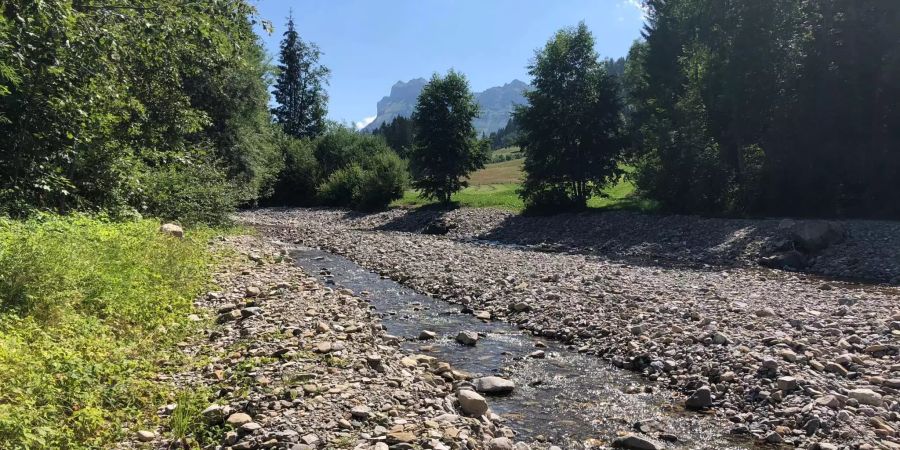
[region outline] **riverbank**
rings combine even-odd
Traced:
[[[167,405],[160,405],[158,429],[132,430],[132,438],[119,448],[166,449],[181,445],[238,450],[269,449],[309,450],[342,448],[368,450],[421,448],[440,449],[512,449],[516,438],[495,414],[468,414],[457,399],[465,388],[460,382],[465,376],[433,357],[409,353],[400,348],[400,339],[386,333],[367,301],[350,290],[328,287],[294,264],[286,247],[257,236],[233,236],[217,239],[214,247],[233,255],[232,264],[221,268],[214,276],[217,288],[196,299],[196,321],[209,324],[203,334],[180,343],[186,364],[162,370],[171,374],[157,380],[172,386]],[[514,448],[549,448],[549,443],[530,446],[522,444]],[[466,394],[473,403],[487,403],[479,396]]]
[[[758,268],[754,251],[777,237],[780,221],[721,221],[683,217],[636,217],[627,213],[528,219],[494,210],[459,210],[441,216],[446,235],[419,234],[434,225],[434,217],[399,211],[370,215],[320,210],[262,210],[243,213],[240,218],[279,238],[334,251],[417,290],[461,305],[486,318],[509,321],[535,334],[567,342],[573,350],[600,356],[690,400],[684,405],[710,411],[732,422],[731,433],[753,436],[763,442],[791,444],[806,447],[839,443],[856,447],[897,445],[900,367],[896,362],[900,315],[897,288],[885,285],[866,285]],[[811,268],[844,276],[894,276],[890,256],[896,249],[893,223],[850,222],[850,238],[819,253]],[[841,270],[842,248],[854,258],[867,254],[868,261]],[[516,246],[487,244],[477,238]]]

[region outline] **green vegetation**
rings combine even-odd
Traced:
[[[520,195],[523,159],[519,159],[501,163],[487,164],[484,169],[474,172],[469,179],[471,185],[454,194],[451,198],[451,202],[464,207],[489,207],[517,211],[525,210],[525,204]],[[587,207],[593,209],[628,209],[645,211],[654,209],[656,205],[651,201],[636,196],[633,183],[623,176],[612,185],[602,190],[602,194],[591,197],[587,202]],[[393,203],[394,206],[411,207],[425,206],[432,203],[414,190],[407,190],[402,198]],[[626,173],[633,171],[631,167],[623,166],[622,171]]]
[[[181,0],[149,0],[140,3],[56,0],[39,1],[13,0],[4,3],[0,29],[0,214],[22,217],[36,211],[103,211],[117,217],[139,214],[177,219],[223,221],[236,203],[251,203],[269,189],[280,166],[275,140],[279,130],[271,125],[268,103],[266,56],[252,28],[254,9],[243,0],[193,3],[187,8]],[[207,203],[202,199],[211,193],[227,192],[222,202]]]
[[[533,76],[533,89],[525,93],[528,104],[517,109],[514,115],[519,128],[519,144],[525,155],[524,169],[525,173],[521,194],[528,209],[547,211],[586,208],[588,199],[619,178],[618,160],[625,143],[623,134],[622,107],[617,80],[608,73],[594,49],[594,38],[582,21],[576,28],[560,30],[537,54],[528,72]]]
[[[0,440],[5,448],[52,448],[83,449],[104,447],[119,437],[122,424],[156,420],[153,412],[164,400],[164,386],[152,382],[161,362],[178,356],[173,346],[192,329],[186,317],[192,309],[192,299],[209,283],[211,257],[205,246],[211,232],[193,229],[181,240],[159,233],[157,221],[115,222],[78,216],[64,218],[44,216],[24,221],[0,220],[0,379],[4,380],[0,396]]]
[[[469,88],[468,80],[461,74],[452,70],[444,77],[434,74],[419,96],[413,117],[416,127],[415,143],[410,156],[410,166],[414,187],[422,192],[424,196],[438,200],[445,204],[450,202],[452,194],[467,186],[465,179],[472,172],[483,167],[487,157],[488,142],[478,140],[472,121],[479,115],[478,106]]]
[[[649,0],[645,40],[633,44],[624,75],[630,103],[634,158],[637,162],[636,182],[643,193],[660,201],[664,208],[675,211],[750,214],[900,216],[900,152],[896,151],[900,143],[900,54],[897,43],[900,36],[900,1],[869,2],[830,0],[800,2],[793,0],[723,2],[716,0]]]
[[[328,97],[324,90],[330,71],[319,63],[321,52],[316,44],[303,41],[295,29],[293,18],[289,17],[280,49],[278,73],[272,96],[278,104],[272,111],[276,123],[282,126],[285,133],[296,138],[305,138],[316,137],[324,131]]]

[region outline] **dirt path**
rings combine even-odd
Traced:
[[[527,248],[485,244],[471,237],[496,235],[489,224],[459,221],[460,227],[477,230],[444,237],[382,230],[398,227],[403,217],[392,217],[390,222],[331,211],[289,210],[244,212],[240,219],[263,227],[267,234],[283,240],[321,247],[348,257],[420,291],[460,304],[485,317],[512,322],[536,334],[568,342],[573,350],[602,356],[690,399],[685,405],[710,410],[734,423],[732,433],[750,435],[767,442],[831,448],[831,443],[863,448],[900,448],[897,432],[900,421],[900,362],[896,356],[900,339],[900,295],[897,288],[879,285],[859,285],[735,264],[721,264],[715,259],[694,258],[690,264],[658,263],[646,257],[633,262],[618,255],[550,253]],[[652,236],[637,236],[652,245]],[[613,236],[606,245],[616,247]]]

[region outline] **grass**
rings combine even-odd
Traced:
[[[452,200],[461,207],[491,207],[521,212],[524,208],[524,203],[518,194],[523,171],[524,158],[489,164],[482,169],[472,174],[469,180],[470,186],[453,195]],[[596,196],[588,200],[588,207],[594,209],[627,209],[648,210],[653,208],[652,202],[638,198],[634,194],[635,189],[633,183],[623,177],[616,184],[605,189],[606,196]],[[393,206],[423,206],[433,203],[429,200],[421,197],[418,191],[408,189],[402,198],[394,202]],[[623,166],[624,171],[634,170],[630,167]]]
[[[118,223],[81,216],[67,217],[46,216],[23,222],[0,219],[0,440],[4,449],[101,449],[122,438],[122,424],[128,424],[133,432],[158,420],[152,412],[166,400],[166,385],[153,381],[161,366],[179,358],[175,345],[195,328],[187,319],[195,295],[208,285],[213,260],[205,244],[214,232],[210,230],[189,230],[182,241],[159,233],[157,222],[148,220]]]

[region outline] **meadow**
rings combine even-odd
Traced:
[[[488,164],[468,177],[470,186],[453,195],[452,199],[459,207],[491,207],[520,212],[524,209],[524,203],[517,193],[523,176],[523,158]],[[606,196],[595,196],[588,200],[588,209],[627,209],[648,210],[653,208],[652,203],[636,196],[634,184],[624,176],[613,185],[603,190]],[[393,206],[414,207],[432,204],[433,202],[421,196],[418,191],[410,189],[406,191],[403,197],[392,204]],[[500,149],[491,156],[495,159],[500,159],[507,154],[514,154],[515,150]],[[623,166],[626,172],[633,170],[630,166]]]

